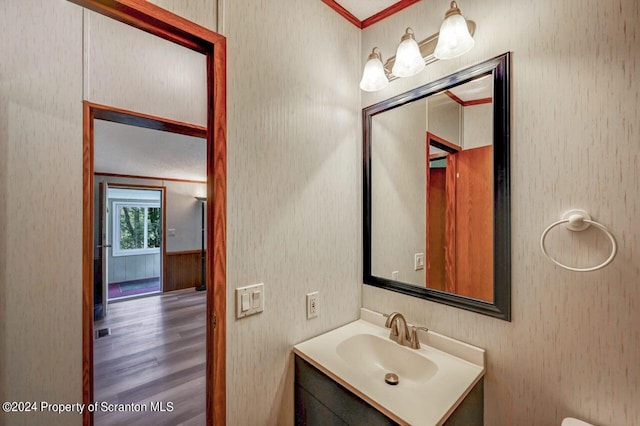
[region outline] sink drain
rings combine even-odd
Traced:
[[[398,384],[399,383],[399,379],[397,375],[393,373],[387,373],[385,376],[385,382],[390,385],[394,386]]]

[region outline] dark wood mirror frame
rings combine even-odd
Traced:
[[[363,109],[363,280],[364,284],[370,285],[416,297],[433,301],[510,321],[511,315],[510,202],[510,52],[465,69],[417,88]],[[493,197],[494,217],[493,221],[494,281],[494,301],[489,302],[392,280],[372,275],[371,255],[372,251],[372,241],[371,142],[372,120],[375,115],[432,95],[451,87],[463,84],[482,75],[493,75]]]

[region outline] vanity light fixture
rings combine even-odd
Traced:
[[[475,43],[468,29],[467,22],[461,13],[457,5],[456,1],[452,1],[449,10],[445,13],[445,18],[441,26],[438,39],[438,43],[434,52],[434,56],[438,59],[453,59],[466,53],[473,47]]]
[[[363,72],[362,78],[360,82],[360,88],[365,91],[376,91],[381,90],[387,87],[389,83],[389,81],[384,69],[380,49],[375,47],[369,56]]]
[[[360,84],[361,89],[369,92],[382,90],[388,86],[389,82],[402,77],[409,77],[415,75],[424,69],[426,65],[434,62],[439,59],[449,59],[457,57],[469,51],[474,45],[473,35],[476,27],[475,22],[464,19],[455,1],[451,1],[450,9],[446,13],[439,33],[434,34],[418,43],[411,28],[407,28],[397,49],[396,55],[390,58],[383,64],[381,51],[378,47],[374,47],[366,62]]]

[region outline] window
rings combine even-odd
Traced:
[[[148,203],[114,202],[113,228],[114,232],[113,256],[123,256],[144,254],[159,253],[161,242],[161,212],[160,205],[156,203]]]

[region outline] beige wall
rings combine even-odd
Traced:
[[[293,423],[293,386],[292,345],[357,318],[360,301],[361,251],[361,223],[359,91],[358,84],[360,77],[359,30],[320,1],[268,1],[241,0],[226,3],[224,27],[228,50],[228,276],[227,383],[228,425],[285,425]],[[265,309],[261,314],[236,321],[234,288],[260,282],[265,283]],[[307,321],[305,294],[319,290],[320,316]]]
[[[614,7],[600,2],[507,1],[460,4],[464,13],[478,23],[476,48],[462,59],[432,64],[419,76],[394,83],[380,94],[361,94],[364,106],[509,50],[513,51],[512,214],[513,322],[505,322],[363,285],[363,306],[383,311],[401,310],[413,321],[487,349],[486,420],[491,425],[534,424],[557,425],[565,415],[577,415],[598,424],[633,425],[639,421],[640,271],[637,248],[640,240],[634,218],[640,210],[640,175],[638,82],[638,2],[623,0]],[[359,98],[360,59],[359,31],[320,2],[273,1],[268,4],[242,0],[226,6],[229,59],[229,173],[228,424],[291,424],[292,418],[290,345],[356,318],[361,290],[361,196]],[[0,15],[2,28],[13,35],[0,45],[0,157],[0,399],[75,402],[81,400],[81,210],[68,208],[82,204],[82,10],[64,0],[3,2]],[[567,273],[549,264],[537,250],[539,233],[565,209],[587,207],[594,217],[612,228],[621,244],[617,260],[605,270],[588,274]],[[427,0],[363,31],[362,52],[377,44],[389,56],[405,26],[411,25],[420,39],[438,30],[441,13],[433,13]],[[264,281],[266,298],[264,313],[236,322],[233,309],[233,287]],[[564,243],[582,259],[598,261],[607,249],[605,241],[594,246],[595,232]],[[8,424],[80,424],[80,417],[40,414],[29,417],[15,414],[1,419]],[[321,317],[305,320],[304,294],[320,289]]]
[[[392,271],[398,271],[398,281],[425,287],[425,268],[415,271],[415,253],[425,253],[426,239],[426,125],[427,103],[424,99],[372,116],[371,170],[372,192],[372,220],[371,269],[372,275],[392,279]]]
[[[600,425],[640,425],[640,325],[640,236],[635,218],[640,211],[640,126],[640,105],[638,101],[640,63],[639,4],[636,0],[623,0],[616,3],[540,0],[483,1],[458,3],[463,13],[477,22],[476,48],[462,58],[433,64],[417,77],[395,82],[379,94],[362,94],[363,107],[496,55],[512,50],[512,263],[513,319],[511,323],[363,285],[363,307],[386,312],[398,310],[406,314],[408,319],[442,333],[487,348],[488,371],[485,382],[485,425],[559,425],[563,416],[576,416]],[[538,248],[540,235],[546,226],[557,219],[562,212],[573,207],[586,208],[597,219],[611,228],[621,246],[616,260],[604,270],[583,274],[561,270],[545,259]],[[378,45],[386,56],[392,54],[405,26],[412,26],[419,40],[437,31],[446,4],[425,0],[363,31],[362,52]],[[556,233],[564,250],[553,252],[570,262],[595,263],[604,259],[609,245],[595,232],[571,236],[562,228]]]
[[[291,346],[297,342],[357,318],[360,296],[360,215],[359,72],[359,31],[320,2],[275,1],[259,5],[247,0],[230,5],[227,20],[229,56],[229,251],[228,424],[289,424],[293,422]],[[81,249],[82,157],[83,23],[82,9],[65,1],[26,0],[2,5],[3,28],[16,35],[2,45],[2,80],[0,165],[2,173],[1,260],[1,346],[0,390],[3,400],[81,401]],[[85,60],[85,96],[91,100],[161,115],[165,113],[146,110],[153,100],[139,104],[110,100],[110,89],[128,95],[127,86],[98,89],[98,58],[93,52]],[[233,316],[233,288],[253,282],[265,282],[265,313],[237,322]],[[8,424],[81,424],[80,416],[40,415],[8,417]],[[305,320],[305,293],[320,290],[321,317],[310,321]],[[98,43],[87,36],[85,47],[96,49]]]
[[[0,249],[0,400],[78,402],[82,400],[81,344],[82,340],[81,300],[82,242],[82,103],[84,99],[194,123],[204,123],[204,93],[198,98],[204,83],[204,59],[182,54],[180,66],[157,70],[168,95],[163,98],[144,96],[135,91],[154,78],[127,80],[122,76],[134,66],[146,73],[145,68],[129,59],[114,64],[124,70],[115,81],[107,80],[114,76],[103,73],[111,64],[98,54],[119,46],[122,54],[131,53],[132,45],[145,37],[131,36],[130,44],[118,45],[126,37],[118,30],[112,44],[88,35],[90,20],[83,20],[83,9],[65,0],[27,0],[4,2],[0,7],[0,25],[8,35],[0,45],[0,147]],[[40,413],[2,415],[0,424],[23,425],[64,425],[81,424],[81,416]],[[167,60],[176,50],[172,47],[155,49],[149,60]],[[193,92],[194,96],[185,102],[175,101],[176,97]],[[83,57],[83,46],[91,53]],[[202,62],[202,70],[191,65]]]
[[[87,10],[84,19],[84,62],[84,98],[93,102],[202,126],[206,126],[207,93],[206,86],[206,56],[104,16]]]
[[[66,1],[25,0],[21,1],[3,1],[0,7],[0,26],[6,36],[0,46],[0,176],[0,401],[21,401],[79,402],[82,396],[81,350],[82,192],[82,10]],[[64,425],[81,424],[78,416],[40,413],[32,414],[2,414],[0,423],[14,425]]]
[[[183,17],[209,29],[216,31],[217,26],[218,10],[217,0],[148,0],[148,1]]]

